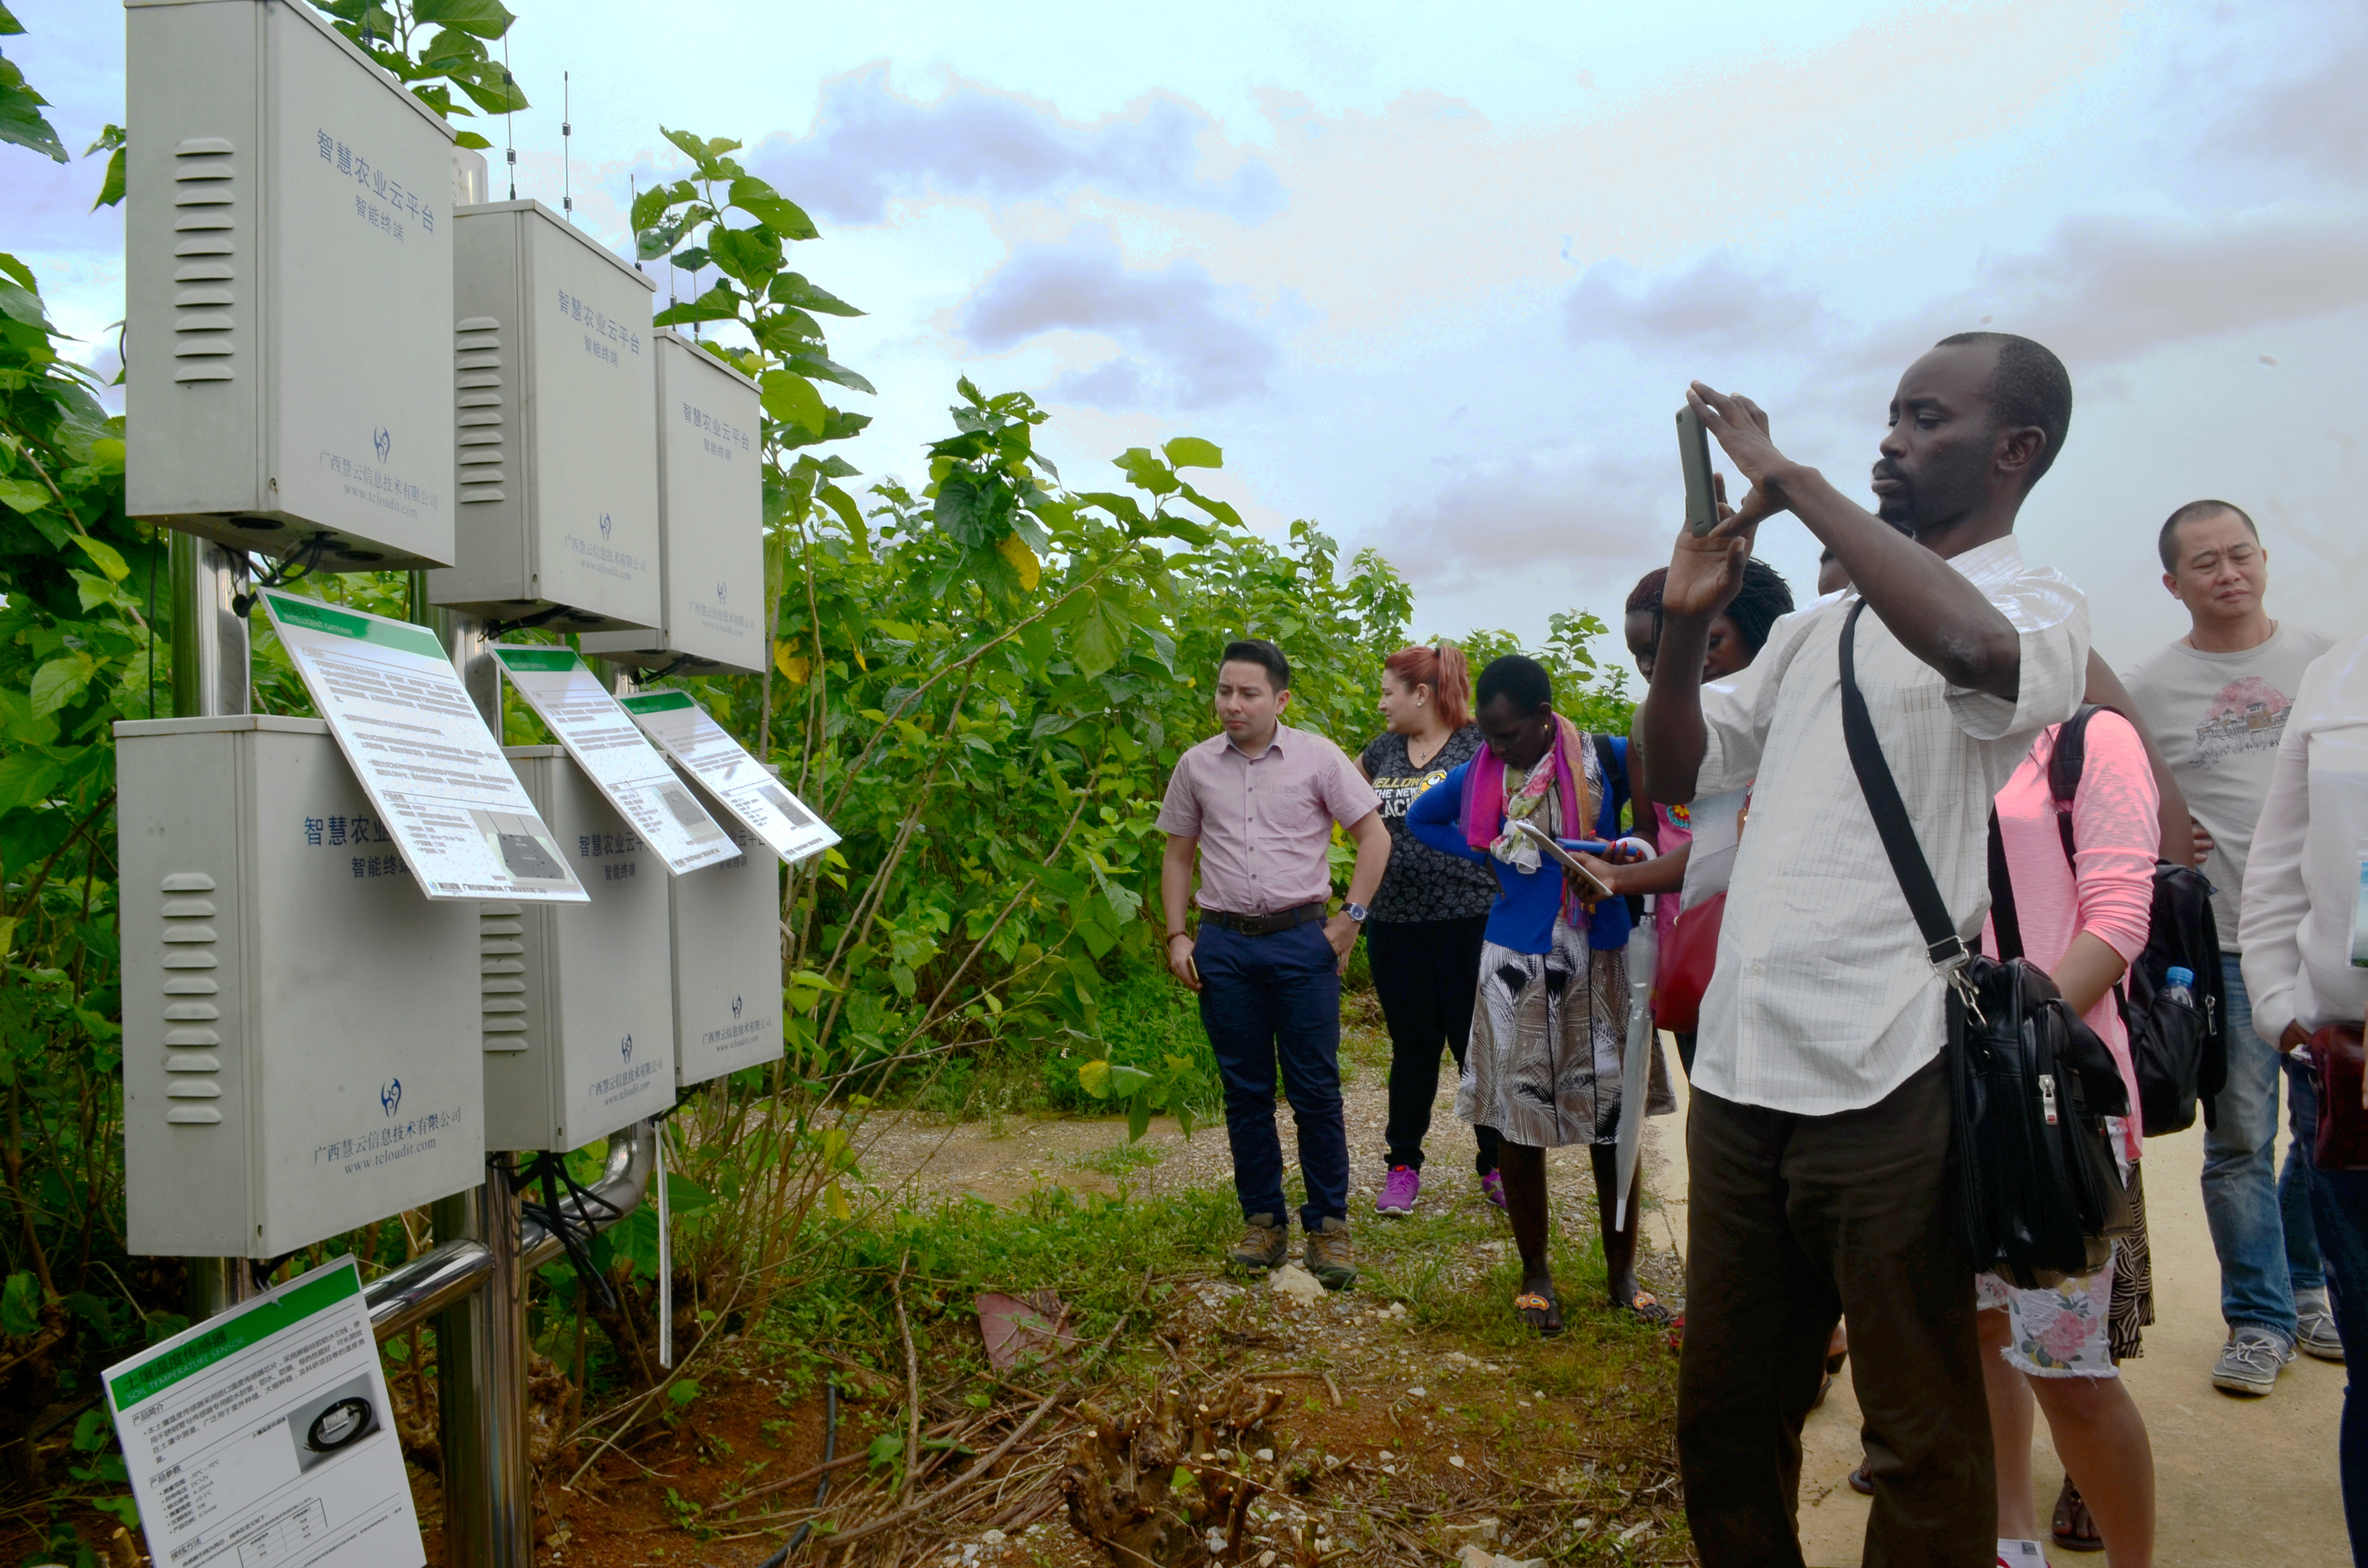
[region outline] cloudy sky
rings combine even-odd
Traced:
[[[516,117],[519,192],[558,204],[562,70],[574,74],[573,183],[583,224],[623,251],[628,178],[665,177],[680,164],[657,125],[731,137],[823,227],[796,265],[871,314],[831,325],[835,355],[878,383],[874,427],[844,451],[871,475],[914,474],[959,376],[1033,393],[1055,412],[1047,446],[1071,482],[1108,483],[1119,449],[1192,432],[1226,449],[1219,491],[1263,529],[1312,517],[1349,547],[1376,547],[1414,581],[1423,631],[1496,624],[1535,636],[1557,608],[1614,613],[1639,572],[1663,561],[1681,499],[1669,418],[1690,377],[1749,392],[1771,411],[1781,444],[1860,491],[1898,369],[1940,335],[1985,324],[2036,335],[2071,365],[2078,402],[2065,453],[2023,515],[2026,549],[2090,591],[2101,646],[2120,665],[2184,628],[2151,555],[2159,519],[2186,499],[2220,494],[2254,511],[2271,547],[2274,611],[2339,632],[2362,628],[2368,539],[2357,509],[2368,408],[2338,370],[2368,350],[2368,14],[2359,5],[1834,0],[1775,6],[1703,0],[1677,14],[1631,6],[865,5],[514,0],[513,65],[537,108]],[[62,169],[8,152],[9,248],[35,267],[64,324],[97,342],[121,311],[120,222],[86,214],[97,161]],[[30,36],[6,40],[76,151],[122,111],[122,16],[97,0],[13,0]],[[1816,550],[1797,523],[1768,527],[1761,550],[1805,590]]]

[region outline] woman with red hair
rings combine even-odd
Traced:
[[[1444,643],[1400,649],[1384,661],[1379,706],[1386,729],[1360,753],[1358,764],[1382,800],[1381,813],[1392,838],[1391,859],[1365,926],[1370,966],[1392,1040],[1386,1146],[1388,1168],[1376,1212],[1407,1216],[1417,1202],[1442,1046],[1452,1052],[1461,1073],[1472,1021],[1483,937],[1497,885],[1487,869],[1430,848],[1410,836],[1405,817],[1415,798],[1476,754],[1483,744],[1469,710],[1471,687],[1467,663],[1460,648]],[[1494,1128],[1477,1126],[1474,1166],[1489,1201],[1504,1206]]]

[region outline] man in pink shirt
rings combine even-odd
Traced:
[[[1161,877],[1169,969],[1200,997],[1201,1015],[1224,1080],[1229,1141],[1247,1232],[1231,1257],[1247,1267],[1275,1267],[1288,1256],[1288,1225],[1273,1098],[1278,1062],[1299,1133],[1307,1268],[1330,1290],[1354,1282],[1346,1217],[1349,1165],[1338,1070],[1339,977],[1388,861],[1390,841],[1373,789],[1329,739],[1278,722],[1289,701],[1290,665],[1273,642],[1251,640],[1229,643],[1219,666],[1214,705],[1224,731],[1179,756],[1156,824],[1167,836]],[[1326,920],[1331,890],[1328,851],[1335,822],[1356,842],[1357,857],[1344,909]],[[1198,936],[1186,926],[1197,849],[1200,877]]]

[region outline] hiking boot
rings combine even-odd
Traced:
[[[2296,1299],[2298,1327],[2296,1347],[2316,1358],[2340,1364],[2345,1360],[2344,1347],[2339,1335],[2327,1295],[2323,1291],[2307,1294],[2298,1293]]]
[[[2284,1366],[2295,1357],[2294,1349],[2272,1331],[2251,1324],[2234,1329],[2218,1358],[2212,1377],[2213,1385],[2223,1392],[2246,1396],[2265,1396],[2272,1391]]]
[[[1305,1242],[1305,1269],[1328,1290],[1338,1290],[1354,1284],[1358,1272],[1352,1261],[1347,1221],[1337,1217],[1326,1217],[1318,1229],[1308,1231]]]
[[[1382,1192],[1375,1204],[1376,1213],[1402,1217],[1411,1215],[1419,1191],[1420,1178],[1418,1171],[1409,1165],[1393,1165],[1388,1171]]]
[[[1288,1232],[1284,1220],[1278,1216],[1259,1214],[1249,1216],[1244,1235],[1229,1256],[1229,1261],[1240,1267],[1256,1269],[1270,1269],[1285,1263],[1288,1250]]]

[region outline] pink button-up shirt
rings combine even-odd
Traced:
[[[1379,808],[1379,797],[1341,749],[1321,735],[1278,724],[1270,745],[1257,758],[1247,756],[1223,732],[1190,748],[1178,758],[1157,821],[1160,832],[1199,839],[1199,907],[1242,915],[1264,915],[1326,900],[1332,892],[1327,853],[1333,823],[1350,827]]]

